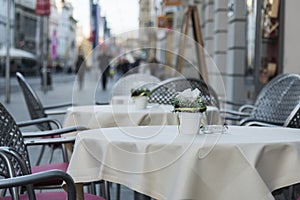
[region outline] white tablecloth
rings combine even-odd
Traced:
[[[280,128],[246,127],[238,127],[230,126],[228,132],[224,134],[204,134],[192,135],[178,134],[177,126],[152,126],[146,127],[140,126],[138,127],[125,127],[97,129],[82,132],[77,135],[74,151],[67,171],[77,183],[93,181],[102,179],[123,184],[135,190],[157,199],[188,199],[221,200],[250,200],[273,199],[271,191],[300,181],[300,131],[296,129]]]
[[[117,127],[129,126],[154,125],[177,125],[177,119],[176,114],[171,112],[173,106],[165,105],[150,105],[145,109],[136,109],[134,105],[94,105],[92,106],[82,106],[72,107],[68,109],[64,122],[64,127],[79,125],[85,126],[92,129],[98,128]],[[216,107],[209,106],[206,112],[208,124],[221,124],[220,116],[219,111]]]

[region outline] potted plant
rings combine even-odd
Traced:
[[[190,90],[192,89],[187,89],[182,92],[178,93],[172,100],[171,103],[174,107],[173,113],[174,112],[176,112],[178,117],[178,121],[179,133],[188,134],[197,134],[199,131],[201,124],[202,126],[206,124],[206,119],[205,114],[203,114],[206,110],[206,105],[205,101],[201,98],[199,89]]]
[[[149,89],[145,88],[138,88],[136,89],[132,89],[131,92],[131,97],[133,98],[135,106],[137,107],[135,108],[141,109],[145,109],[147,106],[148,101],[148,97],[149,97],[151,93]]]

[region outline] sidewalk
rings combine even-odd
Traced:
[[[40,77],[25,77],[26,79],[33,88],[41,100],[43,105],[51,105],[64,102],[73,102],[80,105],[94,104],[95,101],[108,102],[110,98],[110,89],[113,83],[114,82],[109,82],[107,91],[102,91],[102,89],[97,87],[98,82],[97,78],[93,72],[89,71],[85,75],[85,79],[83,89],[79,91],[77,85],[76,78],[76,74],[52,74],[52,89],[46,92],[42,92],[41,81]],[[30,119],[24,98],[20,88],[17,82],[16,77],[11,77],[11,88],[10,103],[6,103],[5,86],[5,78],[0,76],[0,101],[13,115],[17,121],[26,120]]]

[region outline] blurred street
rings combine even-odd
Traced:
[[[101,88],[97,88],[98,82],[98,78],[96,74],[88,70],[85,76],[84,85],[82,90],[78,90],[78,84],[76,80],[76,74],[58,73],[51,73],[52,83],[48,90],[45,92],[42,90],[41,79],[39,76],[24,76],[28,82],[32,87],[35,91],[41,100],[43,105],[51,105],[63,102],[73,102],[77,104],[86,104],[91,102],[89,101],[94,101],[94,99],[88,99],[86,95],[92,96],[96,100],[102,102],[108,102],[110,97],[110,89],[114,81],[111,78],[108,82],[108,88],[105,92]],[[5,99],[5,78],[3,77],[0,78],[0,100],[8,109],[14,116],[17,121],[30,119],[25,102],[23,95],[15,77],[13,76],[11,79],[11,102],[6,104]],[[79,98],[82,96],[83,98]]]

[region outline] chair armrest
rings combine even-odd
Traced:
[[[255,108],[257,108],[253,105],[248,104],[244,105],[239,108],[239,112],[250,112]]]
[[[59,135],[76,131],[81,131],[88,130],[88,128],[81,126],[72,126],[74,127],[69,127],[58,129],[47,131],[42,131],[30,132],[26,132],[22,133],[22,134],[24,138],[37,137],[52,136]]]
[[[66,190],[68,194],[68,199],[76,199],[76,187],[74,181],[71,176],[64,172],[60,170],[51,170],[43,172],[42,172],[21,176],[11,178],[3,179],[0,182],[0,188],[7,188],[19,186],[25,186],[31,184],[36,184],[42,182],[46,180],[55,180],[59,179],[63,180],[66,184],[67,188]]]
[[[0,189],[10,188],[12,192],[12,196],[14,199],[18,199],[18,193],[16,187],[22,186],[26,187],[29,199],[35,199],[33,185],[47,180],[59,179],[63,180],[66,184],[67,189],[68,199],[76,199],[76,187],[74,181],[71,176],[64,172],[60,170],[50,170],[33,174],[29,174],[25,162],[22,157],[14,148],[2,146],[0,149],[0,155],[4,162],[4,163],[8,168],[9,176],[11,177],[5,179],[1,179],[0,184]],[[22,171],[24,175],[15,177],[16,176],[11,157],[15,158],[15,159],[20,166]]]
[[[40,145],[58,144],[74,143],[76,138],[77,137],[68,137],[66,138],[56,138],[40,139],[34,139],[26,140],[24,141],[25,145],[29,146]]]
[[[64,103],[59,104],[44,106],[44,108],[45,110],[54,109],[65,107],[69,107],[74,105],[74,104],[70,102],[66,102]]]
[[[48,115],[63,115],[67,113],[67,110],[45,110],[45,113]]]
[[[270,127],[271,126],[278,126],[282,127],[284,123],[275,123],[263,120],[260,120],[248,117],[249,118],[244,118],[244,119],[240,121],[240,125],[244,126],[248,125],[246,126],[253,126],[258,125],[256,126],[261,126],[265,125]]]
[[[61,115],[66,114],[67,110],[66,109],[60,110],[51,110],[54,109],[65,107],[70,107],[75,105],[69,102],[66,103],[58,104],[54,105],[46,106],[44,106],[45,113],[48,115]]]
[[[242,118],[239,116],[222,116],[221,114],[221,118],[225,121],[236,121],[237,122],[241,120]]]
[[[250,113],[237,111],[233,110],[220,110],[221,115],[222,114],[224,114],[228,115],[229,114],[230,115],[242,117],[246,117],[250,116]]]
[[[240,121],[246,117],[249,117],[250,115],[251,114],[246,112],[242,112],[231,110],[220,110],[220,114],[221,118],[225,120],[226,121],[233,121],[237,122]]]
[[[245,126],[258,126],[273,127],[283,127],[275,124],[273,124],[264,122],[256,121],[252,121],[242,124]]]
[[[49,118],[38,118],[40,119],[36,119],[25,121],[17,122],[17,124],[20,128],[23,127],[35,125],[40,124],[47,122],[52,123],[59,129],[63,128],[62,127],[61,123],[57,120]]]

